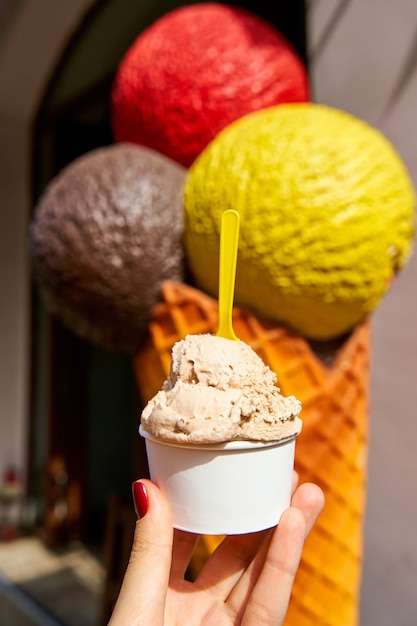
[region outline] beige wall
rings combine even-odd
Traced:
[[[365,558],[362,591],[361,626],[414,626],[417,622],[417,543],[415,536],[417,525],[417,490],[414,479],[417,474],[417,321],[417,253],[374,316],[371,380],[371,435],[370,444],[368,500],[365,534]],[[349,111],[381,129],[394,144],[406,163],[417,186],[417,0],[318,0],[310,2],[310,40],[312,61],[312,76],[316,100]]]
[[[29,381],[28,356],[30,314],[29,309],[29,274],[30,268],[27,251],[27,227],[30,208],[31,144],[31,124],[55,63],[68,39],[89,6],[93,4],[92,0],[72,0],[68,2],[57,2],[53,0],[7,0],[2,3],[1,17],[0,76],[1,95],[0,102],[0,293],[2,298],[0,308],[0,477],[6,463],[12,463],[24,470],[26,455]]]

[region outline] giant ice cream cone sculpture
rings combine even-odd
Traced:
[[[327,357],[333,361],[328,366],[313,351],[309,343],[289,330],[259,318],[244,309],[235,308],[233,326],[237,335],[254,349],[276,374],[283,393],[296,395],[303,403],[303,432],[298,438],[296,450],[296,467],[302,481],[314,481],[322,487],[326,496],[325,509],[307,541],[300,569],[297,576],[286,624],[293,626],[315,625],[350,626],[357,623],[357,604],[361,570],[362,548],[362,529],[365,495],[368,420],[369,324],[362,324],[334,350],[329,351]],[[157,306],[149,326],[149,338],[134,359],[134,370],[143,401],[147,400],[155,394],[168,374],[173,344],[188,334],[216,332],[218,320],[216,301],[202,292],[183,283],[165,282],[162,288],[162,301]],[[202,549],[203,555],[211,551],[216,541],[213,537],[204,537]]]

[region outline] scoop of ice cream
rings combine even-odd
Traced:
[[[388,140],[376,129],[343,111],[317,104],[302,103],[282,105],[247,115],[223,130],[207,147],[189,170],[184,191],[185,213],[185,243],[188,263],[197,286],[215,297],[218,285],[219,232],[221,213],[229,208],[239,211],[241,220],[235,296],[236,303],[276,322],[286,324],[308,339],[326,340],[341,336],[363,320],[380,302],[397,271],[404,267],[410,256],[413,244],[415,195],[411,179],[402,160]]]
[[[308,100],[308,80],[305,68],[289,42],[268,22],[243,9],[216,3],[202,3],[195,5],[182,7],[167,13],[140,34],[120,63],[112,91],[112,125],[116,141],[129,141],[148,146],[188,167],[207,144],[220,130],[236,119],[252,111],[275,104]]]
[[[93,151],[75,160],[53,179],[38,202],[31,227],[31,251],[40,291],[49,310],[76,334],[105,348],[134,353],[145,333],[152,308],[159,298],[161,283],[168,278],[179,280],[183,275],[182,220],[182,192],[185,170],[175,162],[151,150],[131,144],[118,144]]]
[[[174,345],[170,373],[162,388],[148,403],[142,413],[141,424],[144,430],[157,438],[200,444],[238,440],[275,441],[296,435],[301,431],[301,421],[298,416],[302,404],[293,396],[285,397],[280,394],[275,373],[271,371],[248,345],[241,341],[235,341],[208,334],[198,335],[189,335]]]

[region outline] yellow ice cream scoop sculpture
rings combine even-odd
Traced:
[[[391,144],[379,131],[345,112],[322,105],[309,103],[280,105],[245,116],[222,131],[201,154],[188,172],[184,192],[185,219],[184,240],[187,257],[196,285],[212,295],[217,295],[220,215],[225,209],[235,209],[241,214],[241,226],[235,302],[269,319],[285,324],[309,339],[326,340],[342,335],[362,321],[378,305],[394,275],[409,259],[413,235],[415,195],[407,170]]]

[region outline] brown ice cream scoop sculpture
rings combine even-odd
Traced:
[[[46,304],[75,334],[105,348],[132,353],[136,350],[145,333],[151,310],[159,298],[161,282],[167,279],[179,280],[183,277],[182,220],[181,195],[185,172],[184,168],[166,157],[149,149],[125,143],[99,149],[74,161],[52,181],[39,201],[31,228],[31,248],[37,280]]]

